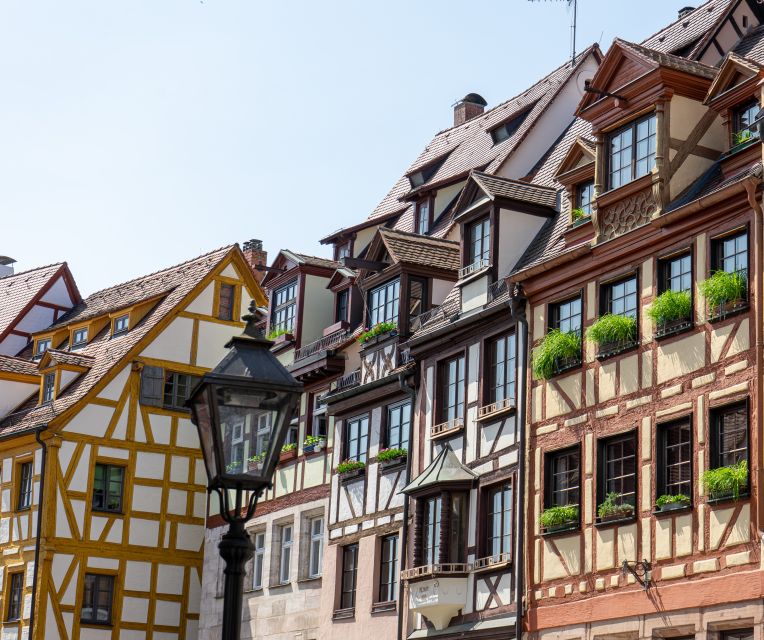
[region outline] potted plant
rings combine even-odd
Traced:
[[[407,449],[399,448],[389,448],[380,450],[377,456],[377,460],[383,468],[396,466],[406,460],[407,456]]]
[[[361,345],[363,345],[384,334],[396,335],[397,324],[393,322],[381,322],[366,330],[360,334],[357,340]],[[375,340],[371,343],[378,341],[379,340]]]
[[[345,460],[338,464],[335,470],[342,480],[346,480],[358,477],[364,474],[365,466],[365,462],[354,460]]]
[[[748,466],[747,461],[743,460],[735,464],[719,468],[706,470],[703,475],[703,484],[705,492],[711,499],[715,500],[729,498],[738,500],[742,492],[747,489],[748,481]]]
[[[294,337],[288,329],[284,328],[278,328],[274,329],[267,334],[267,339],[281,343],[295,340]]]
[[[242,465],[241,461],[234,461],[226,464],[226,473],[240,473],[242,470]]]
[[[590,342],[597,343],[600,357],[617,353],[635,345],[637,334],[636,318],[609,313],[602,316],[591,326],[586,330],[586,339]]]
[[[318,436],[308,435],[303,443],[303,450],[305,454],[312,453],[316,453],[322,450],[326,443],[326,436]]]
[[[657,508],[662,512],[672,511],[682,509],[690,506],[691,498],[683,494],[670,495],[664,494],[659,497],[656,501]]]
[[[667,335],[689,326],[692,312],[691,294],[687,291],[679,291],[667,290],[657,297],[647,311],[648,316],[654,321],[656,328],[656,335],[660,336]]]
[[[720,270],[715,272],[707,279],[700,283],[699,287],[708,304],[712,317],[720,317],[739,308],[745,300],[747,291],[747,279],[745,274],[738,271],[730,272]]]
[[[578,522],[579,516],[579,509],[578,505],[566,505],[562,506],[555,506],[545,509],[540,516],[539,523],[544,529],[546,533],[552,533],[563,530],[569,529]]]
[[[733,133],[733,146],[741,145],[746,143],[753,139],[753,134],[749,129],[745,129],[738,132]]]
[[[586,213],[581,207],[577,207],[572,210],[571,215],[573,224],[590,217],[590,214]]]
[[[279,458],[279,463],[285,462],[292,459],[296,457],[297,451],[297,447],[296,443],[289,443],[282,446]]]
[[[546,379],[550,378],[561,371],[581,363],[581,338],[577,332],[563,332],[555,328],[547,334],[541,343],[533,351],[533,373],[537,378]]]
[[[262,463],[265,457],[265,452],[251,456],[247,460],[248,470],[253,471],[258,470]]]
[[[622,493],[613,492],[609,492],[602,503],[598,505],[597,513],[601,522],[606,522],[615,520],[619,520],[631,517],[634,513],[634,506],[628,503],[622,501],[623,497]]]

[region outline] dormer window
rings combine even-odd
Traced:
[[[592,210],[592,205],[594,194],[594,185],[593,181],[588,181],[577,186],[576,191],[576,201],[574,211],[574,220],[591,216]]]
[[[759,110],[759,103],[755,100],[751,100],[733,111],[733,145],[741,144],[759,136],[758,132],[751,127]]]
[[[424,235],[428,233],[431,227],[432,221],[432,212],[431,199],[428,198],[419,202],[416,208],[416,233]]]
[[[87,343],[88,337],[88,331],[87,327],[82,327],[84,328],[74,329],[72,336],[72,347],[74,348],[83,346]]]
[[[655,163],[656,143],[656,118],[654,114],[650,114],[631,123],[611,133],[609,137],[609,188],[614,189],[650,173]]]
[[[278,331],[283,331],[290,332],[294,329],[294,325],[296,312],[296,302],[297,282],[296,280],[276,290],[273,297],[273,305],[270,328],[271,332]]]
[[[337,261],[342,261],[346,257],[350,257],[350,243],[346,241],[346,243],[336,246],[335,252]]]
[[[431,179],[444,163],[448,155],[446,155],[426,166],[421,168],[408,176],[412,189],[415,189],[425,184]]]
[[[397,324],[399,312],[400,281],[396,279],[373,289],[369,293],[369,326],[372,327],[382,322],[391,322]]]
[[[511,118],[497,127],[490,131],[490,134],[494,145],[498,144],[509,138],[519,129],[530,110],[527,110],[522,113]]]
[[[48,350],[51,348],[52,341],[49,337],[44,339],[41,339],[37,341],[35,353],[35,357],[39,358]]]
[[[336,305],[335,322],[348,322],[349,298],[350,291],[347,289],[339,291],[336,296]]]
[[[127,332],[129,327],[129,314],[125,314],[115,318],[113,324],[112,335],[118,335]]]
[[[42,396],[42,403],[46,403],[50,402],[54,399],[55,391],[55,372],[51,372],[44,375],[43,381]]]
[[[473,223],[468,226],[468,242],[469,242],[467,255],[468,261],[468,266],[472,266],[476,270],[490,265],[490,219],[487,217]]]

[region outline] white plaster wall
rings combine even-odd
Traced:
[[[214,298],[215,284],[214,282],[210,284],[185,307],[185,310],[191,313],[195,313],[205,315],[213,315],[213,306]]]
[[[186,364],[190,364],[190,350],[194,320],[180,317],[174,319],[167,328],[154,339],[144,350],[141,356]],[[223,325],[230,335],[234,333],[232,329]],[[200,322],[200,334],[203,326],[211,323]],[[200,338],[199,351],[203,347]]]
[[[230,326],[222,324],[209,322],[200,322],[199,326],[197,360],[197,366],[211,369],[214,368],[226,353],[224,346],[234,335],[238,335],[240,331]]]
[[[42,301],[65,307],[72,307],[72,300],[68,290],[63,276],[59,276],[50,288],[41,298]]]
[[[44,329],[50,325],[54,319],[54,310],[46,307],[35,305],[17,324],[15,328],[20,331],[31,333]]]
[[[441,304],[453,288],[455,282],[445,280],[433,279],[431,284],[432,290],[432,305],[437,306]]]
[[[39,385],[12,381],[4,381],[0,380],[0,417],[5,416],[31,396],[39,391]]]
[[[329,279],[311,275],[306,275],[305,282],[304,307],[301,311],[302,323],[300,328],[301,334],[301,344],[305,345],[322,337],[324,328],[333,324],[334,314],[334,294],[326,288]]]

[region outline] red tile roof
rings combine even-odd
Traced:
[[[39,376],[39,372],[37,368],[37,363],[26,359],[9,356],[0,355],[0,372],[5,372],[14,374],[35,376]]]
[[[460,248],[460,243],[428,236],[381,228],[379,234],[392,259],[396,262],[400,262],[438,268],[456,272],[461,265]]]
[[[644,40],[641,44],[654,50],[669,53],[679,52],[700,40],[724,14],[730,4],[730,0],[710,0],[683,17],[678,19]]]

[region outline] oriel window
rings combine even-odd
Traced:
[[[613,189],[621,186],[633,180],[646,175],[651,171],[655,163],[656,143],[656,115],[651,114],[632,123],[612,133],[609,138],[609,187]]]

